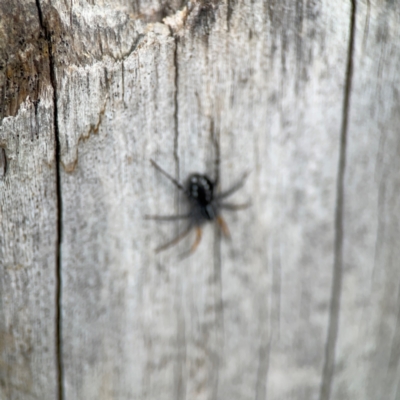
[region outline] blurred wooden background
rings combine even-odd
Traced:
[[[2,0],[0,10],[0,399],[76,400],[80,399],[189,400],[196,399],[314,400],[400,400],[400,2],[385,0],[191,0],[114,0],[26,0],[22,2]],[[209,225],[195,255],[181,261],[179,255],[190,246],[193,237],[156,256],[153,249],[175,235],[183,225],[143,220],[145,214],[174,214],[182,204],[175,187],[150,166],[151,157],[182,182],[191,171],[220,177],[221,189],[228,187],[247,170],[252,171],[244,188],[233,197],[236,202],[252,200],[250,209],[224,215],[232,234],[231,242],[223,239],[215,226]]]

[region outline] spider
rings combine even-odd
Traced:
[[[174,183],[176,187],[184,193],[189,203],[189,210],[187,214],[166,216],[158,215],[146,215],[146,219],[169,221],[173,221],[181,219],[189,220],[186,229],[171,240],[155,249],[156,254],[176,244],[182,239],[194,228],[196,229],[196,238],[190,249],[189,254],[193,253],[197,249],[202,237],[202,225],[207,222],[216,221],[222,232],[225,237],[230,238],[229,228],[220,214],[220,209],[225,209],[230,211],[234,211],[247,208],[250,204],[232,204],[223,201],[243,186],[249,173],[245,173],[241,179],[229,189],[221,193],[216,194],[215,189],[217,185],[217,180],[213,181],[205,174],[194,173],[189,176],[184,186],[159,166],[154,160],[150,160],[152,165],[165,176]]]

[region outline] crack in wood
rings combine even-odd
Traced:
[[[78,149],[80,143],[85,141],[89,139],[94,134],[98,134],[99,129],[101,125],[106,109],[108,98],[108,94],[103,106],[99,113],[98,119],[96,124],[91,124],[89,128],[88,133],[80,136],[77,142],[76,147]],[[67,163],[62,161],[60,156],[60,162],[66,173],[72,173],[75,169],[78,163],[79,157],[78,150],[76,156],[72,162]],[[107,82],[107,90],[109,90],[109,86]],[[108,83],[108,78],[107,81]]]
[[[174,83],[175,90],[174,95],[174,130],[175,128],[174,137],[174,146],[173,155],[175,160],[176,168],[176,177],[179,182],[180,178],[180,164],[178,151],[179,137],[179,105],[178,101],[179,89],[179,72],[178,51],[179,37],[174,38],[175,43],[174,54],[174,66],[175,70]],[[179,212],[179,192],[176,199],[176,207]]]
[[[56,293],[55,331],[56,353],[57,381],[58,400],[62,400],[66,397],[64,395],[63,378],[64,380],[62,353],[62,313],[61,309],[62,305],[61,297],[62,293],[61,282],[61,253],[62,231],[62,205],[60,161],[60,144],[58,122],[57,93],[57,89],[56,68],[54,56],[54,50],[52,44],[52,31],[45,21],[40,2],[40,0],[36,0],[36,4],[40,25],[47,43],[49,56],[49,61],[50,79],[53,90],[53,119],[55,139],[55,156],[56,172],[57,216],[56,220],[57,228],[56,253]]]
[[[337,183],[337,194],[335,216],[335,222],[334,257],[332,283],[328,329],[327,339],[325,349],[325,358],[320,389],[319,400],[329,400],[331,397],[331,391],[334,378],[336,349],[339,326],[340,306],[342,286],[343,252],[343,246],[344,236],[343,232],[344,206],[344,182],[346,163],[347,137],[348,131],[348,123],[350,111],[350,101],[353,71],[353,63],[356,21],[356,0],[351,0],[350,31],[347,60],[346,75],[344,96],[340,144]]]
[[[6,155],[5,150],[4,148],[0,148],[0,179],[2,179],[5,177],[7,170],[7,159]]]

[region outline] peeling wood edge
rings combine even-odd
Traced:
[[[343,274],[343,245],[344,237],[343,233],[344,213],[344,183],[346,164],[348,125],[350,110],[350,102],[353,73],[353,63],[356,22],[357,0],[351,0],[351,10],[349,28],[350,34],[348,48],[343,105],[339,155],[337,181],[337,193],[335,215],[335,223],[334,230],[335,234],[334,243],[334,256],[329,319],[327,337],[325,348],[325,357],[319,396],[319,400],[329,400],[331,397],[331,392],[334,376],[335,368],[336,348],[339,326],[340,308]]]
[[[108,97],[107,96],[103,107],[100,111],[98,120],[96,125],[92,124],[89,129],[87,135],[82,135],[80,136],[76,145],[76,155],[73,161],[69,163],[63,162],[60,154],[59,164],[63,167],[64,171],[68,173],[72,173],[75,169],[78,163],[79,159],[79,144],[89,139],[92,134],[97,134],[99,130],[104,114],[105,114]]]

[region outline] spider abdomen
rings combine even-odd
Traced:
[[[216,217],[216,211],[214,205],[214,183],[205,175],[197,174],[193,174],[188,178],[187,190],[187,194],[189,199],[196,208],[195,213],[196,214],[203,219],[208,220],[214,220]]]

